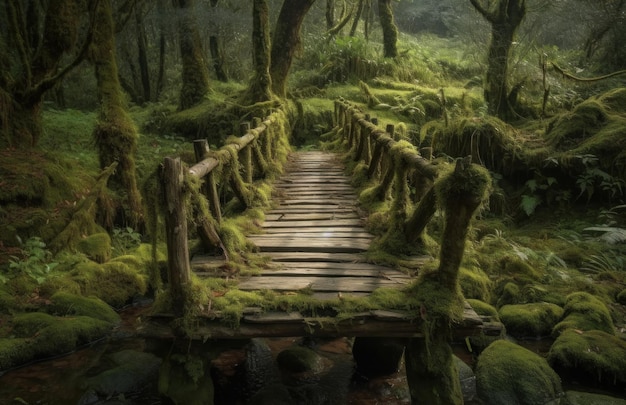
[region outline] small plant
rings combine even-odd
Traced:
[[[21,274],[25,274],[36,280],[38,284],[42,284],[49,275],[49,273],[59,264],[52,261],[52,253],[46,249],[46,245],[40,237],[31,237],[22,244],[22,257],[12,256],[9,262],[9,271],[11,276],[16,276]],[[3,277],[2,281],[6,282],[7,278]]]
[[[122,254],[138,246],[141,242],[141,234],[137,232],[131,227],[127,227],[123,228],[114,228],[112,234],[112,243],[113,247],[118,254]]]

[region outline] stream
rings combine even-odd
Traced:
[[[0,374],[0,405],[62,405],[75,404],[84,405],[93,404],[126,405],[133,404],[144,405],[174,404],[170,400],[158,395],[157,377],[123,397],[101,398],[98,402],[92,402],[85,394],[85,380],[107,369],[109,354],[127,350],[151,353],[163,358],[167,355],[168,342],[142,339],[134,335],[136,324],[146,308],[129,308],[122,312],[123,321],[110,337],[65,355],[29,364]],[[360,378],[354,374],[350,340],[346,338],[315,340],[312,348],[329,361],[335,371],[324,387],[321,379],[313,389],[328,391],[324,394],[332,399],[334,389],[341,392],[341,402],[323,400],[321,404],[373,405],[377,404],[394,405],[404,405],[411,404],[403,363],[399,372],[388,376],[370,379]],[[216,395],[215,405],[231,405],[246,404],[242,399],[242,386],[227,380],[233,376],[245,359],[246,351],[232,342],[216,342],[220,347],[211,364]],[[273,338],[263,340],[274,358],[285,349],[301,343],[300,338]],[[544,356],[552,343],[547,340],[520,342],[523,346]],[[454,353],[466,364],[473,365],[475,359],[463,344],[453,345]],[[470,398],[466,398],[465,404],[478,404]],[[578,389],[582,387],[563,387]]]

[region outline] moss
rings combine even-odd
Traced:
[[[137,270],[131,268],[121,261],[113,261],[100,265],[94,262],[88,261],[77,265],[72,272],[73,278],[81,287],[81,291],[85,295],[98,297],[108,304],[116,308],[122,307],[135,296],[144,294],[146,292],[148,275]]]
[[[294,346],[280,352],[277,357],[276,361],[280,368],[285,371],[295,373],[311,371],[314,372],[319,372],[323,367],[322,358],[313,350],[309,348],[301,346]]]
[[[459,274],[459,282],[462,291],[465,298],[477,299],[482,301],[489,302],[491,297],[492,283],[486,273],[485,273],[480,269],[476,267],[466,268],[468,267],[461,267]]]
[[[78,242],[76,248],[79,252],[84,254],[91,259],[99,263],[103,263],[109,260],[112,252],[111,239],[108,233],[102,232],[94,234],[85,237]]]
[[[561,318],[564,312],[562,308],[554,304],[546,303],[528,303],[530,304],[505,305],[499,309],[499,315],[502,322],[505,326],[508,334],[518,338],[530,337],[534,338],[537,337],[549,336],[554,326]]]
[[[491,305],[487,303],[480,300],[474,299],[467,299],[467,301],[475,312],[480,316],[484,316],[489,317],[499,322],[499,317],[497,309]]]
[[[534,405],[541,405],[545,404],[561,395],[562,389],[559,377],[550,367],[545,359],[529,350],[505,340],[498,340],[486,348],[479,357],[476,366],[476,383],[478,396],[485,405],[515,404]]]
[[[615,330],[611,316],[607,307],[601,300],[587,292],[576,292],[567,296],[564,308],[564,316],[562,321],[555,325],[552,334],[556,337],[568,329],[573,329],[586,331],[593,330],[600,330],[610,334],[614,334]]]
[[[626,305],[626,289],[622,289],[617,295],[616,300],[619,304]]]
[[[509,254],[499,259],[498,266],[502,274],[512,276],[521,281],[525,281],[538,280],[543,275],[526,261],[522,260],[518,255]]]
[[[594,381],[606,385],[617,387],[623,387],[626,382],[626,342],[613,335],[599,330],[583,331],[568,329],[563,332],[556,340],[550,349],[547,359],[556,370],[580,381]]]
[[[50,313],[56,314],[64,316],[69,315],[82,315],[92,317],[110,323],[116,323],[120,321],[119,315],[108,305],[100,299],[93,297],[84,297],[65,292],[59,292],[51,297],[51,304],[45,309]]]
[[[511,304],[519,302],[520,293],[520,289],[518,285],[512,282],[507,282],[504,286],[500,295],[497,301],[497,306],[500,307],[507,304]]]
[[[80,346],[94,341],[100,338],[108,332],[112,326],[110,322],[85,316],[77,316],[69,318],[57,317],[42,313],[35,312],[16,315],[12,321],[13,331],[18,337],[10,339],[0,339],[0,370],[23,364],[31,360],[45,358],[69,352]]]

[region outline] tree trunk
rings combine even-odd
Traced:
[[[315,0],[285,0],[280,11],[276,25],[272,43],[270,75],[271,73],[272,87],[274,93],[281,97],[286,97],[286,87],[287,79],[294,55],[300,44],[300,29],[305,16]]]
[[[269,23],[269,8],[266,0],[254,0],[253,5],[253,30],[252,34],[254,75],[245,98],[253,103],[271,100],[273,98],[272,91],[272,81],[270,72],[271,45]]]
[[[484,93],[484,98],[488,105],[488,113],[507,121],[514,116],[508,85],[508,70],[509,56],[514,36],[525,15],[526,9],[525,0],[500,0],[493,8],[489,9],[483,6],[480,0],[469,0],[476,9],[491,24],[492,32],[487,61],[488,65]]]
[[[364,6],[364,0],[359,0],[359,1],[356,13],[354,17],[353,23],[350,31],[349,36],[352,37],[356,34],[356,29],[357,31],[359,21],[360,21]]]
[[[146,33],[143,21],[141,2],[139,2],[135,11],[135,20],[137,41],[139,69],[142,88],[142,102],[150,102],[152,97],[151,93],[150,76],[147,52],[147,42]]]
[[[332,29],[334,25],[335,15],[335,0],[326,0],[325,17],[327,30],[328,30]]]
[[[6,35],[0,35],[0,82],[0,147],[30,148],[36,145],[42,133],[41,116],[41,107],[43,96],[47,90],[52,88],[85,57],[86,44],[70,64],[61,69],[57,66],[66,52],[76,46],[80,12],[75,0],[50,0],[43,22],[43,31],[39,36],[39,5],[30,4],[25,17],[21,2],[4,1],[3,20],[7,25],[3,28]],[[91,35],[89,31],[87,36],[88,40]]]
[[[209,83],[208,74],[203,54],[201,39],[194,17],[194,0],[173,0],[179,11],[178,25],[180,46],[180,50],[182,61],[182,87],[180,95],[179,109],[183,110],[198,104],[202,101],[205,95],[209,90]]]
[[[219,37],[216,35],[211,35],[209,38],[209,44],[211,56],[213,63],[213,65],[217,79],[222,82],[228,82],[228,77],[224,69],[224,60],[219,41]],[[215,11],[219,0],[210,0],[211,8]]]
[[[136,129],[125,108],[121,86],[118,77],[118,70],[115,55],[114,27],[112,17],[111,0],[99,0],[95,14],[94,38],[90,50],[89,57],[94,66],[100,102],[100,115],[94,131],[94,137],[98,150],[101,169],[107,167],[114,162],[118,162],[118,170],[112,178],[112,188],[117,189],[124,197],[122,203],[128,223],[135,227],[139,222],[142,215],[141,197],[137,186],[134,156],[136,152],[138,136]]]
[[[398,31],[394,21],[393,11],[391,5],[391,0],[378,0],[380,21],[383,34],[384,52],[384,57],[392,58],[396,57],[398,53],[397,48],[397,43]]]
[[[158,18],[159,40],[159,61],[157,77],[155,89],[155,100],[158,100],[164,86],[165,76],[165,62],[166,42],[165,38],[166,36],[165,11],[165,7],[164,0],[158,0],[157,7]]]

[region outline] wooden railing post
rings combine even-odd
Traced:
[[[181,317],[184,312],[186,287],[190,280],[190,265],[187,235],[187,222],[185,206],[181,198],[181,193],[184,176],[180,158],[164,158],[163,180],[165,200],[165,222],[168,258],[168,270],[169,286],[174,314]]]
[[[209,201],[209,206],[214,217],[218,223],[221,223],[221,219],[222,219],[219,195],[217,191],[217,186],[213,172],[212,170],[207,173],[207,178],[204,185],[204,191]],[[209,145],[207,139],[200,139],[193,142],[196,161],[200,162],[206,158],[210,151]]]
[[[252,183],[253,179],[252,153],[252,145],[249,144],[243,148],[243,154],[244,176],[244,180],[248,183]],[[250,131],[250,122],[244,122],[240,124],[240,137],[246,134]]]

